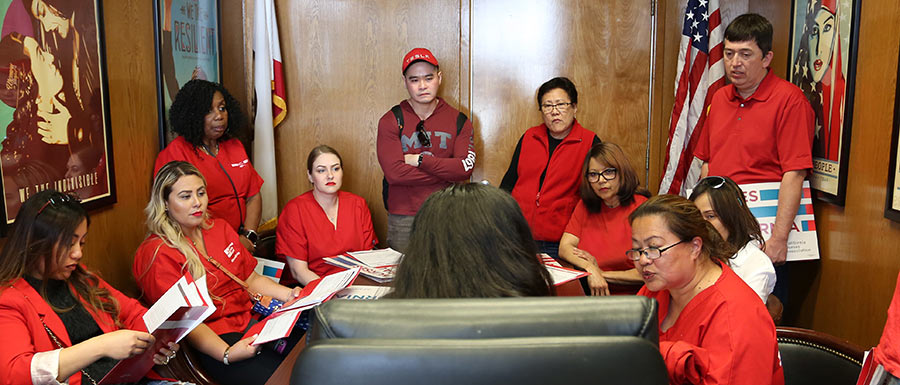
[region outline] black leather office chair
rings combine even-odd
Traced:
[[[308,334],[309,343],[323,338],[434,339],[460,339],[581,336],[637,336],[658,346],[657,302],[648,298],[633,296],[581,297],[444,299],[415,300],[399,299],[382,299],[371,301],[332,300],[317,308],[311,320],[311,329]]]
[[[588,383],[595,384],[664,385],[668,383],[666,368],[656,346],[645,339],[631,336],[608,337],[556,337],[468,339],[324,339],[310,345],[301,354],[294,368],[291,379],[291,385],[315,385],[331,383],[346,385],[387,385],[410,384],[449,385],[493,385],[502,384],[535,385]]]
[[[811,385],[815,384],[844,385],[855,385],[860,372],[863,355],[863,350],[857,346],[827,334],[807,329],[784,327],[777,327],[777,337],[785,378],[785,385]]]

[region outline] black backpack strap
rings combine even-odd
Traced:
[[[399,104],[392,107],[391,111],[394,115],[398,125],[399,131],[399,136],[402,137],[402,133],[404,126],[404,120],[401,108]]]
[[[466,115],[464,113],[460,112],[459,113],[457,120],[456,129],[457,127],[457,136],[459,135],[465,123],[468,119]]]
[[[394,115],[398,125],[398,135],[401,139],[404,126],[404,120],[401,108],[399,104],[392,107],[391,111]],[[383,202],[386,212],[388,209],[388,203],[389,185],[386,179],[387,178],[383,178],[382,185],[382,194]]]

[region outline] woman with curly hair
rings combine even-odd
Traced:
[[[88,216],[75,197],[52,190],[46,190],[29,197],[19,211],[12,231],[0,254],[0,328],[3,332],[3,344],[0,348],[0,376],[5,384],[96,384],[122,359],[137,355],[154,346],[154,337],[148,333],[142,317],[147,310],[136,301],[122,294],[82,265],[83,249],[88,230]],[[178,348],[176,343],[159,349],[152,359],[157,364],[167,364]]]
[[[254,169],[241,142],[233,136],[243,127],[244,117],[239,104],[222,85],[204,80],[194,79],[185,84],[177,94],[170,109],[169,118],[172,130],[179,135],[158,156],[155,163],[154,174],[166,163],[176,160],[186,161],[198,168],[208,182],[209,211],[212,217],[224,219],[240,236],[241,243],[252,252],[258,237],[256,231],[260,220],[262,204],[260,190],[263,180]]]

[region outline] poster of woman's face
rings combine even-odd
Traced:
[[[93,207],[115,202],[115,190],[112,175],[112,161],[103,51],[102,32],[96,0],[0,0],[0,11],[5,14],[0,31],[0,109],[0,170],[4,194],[3,212],[8,224],[14,220],[22,201],[41,190],[52,189],[78,196],[84,202]]]
[[[813,146],[813,170],[810,178],[811,186],[823,194],[819,196],[842,205],[846,181],[847,153],[849,146],[856,45],[856,23],[859,0],[794,0],[789,68],[789,80],[800,88],[808,98],[815,115],[815,134]]]

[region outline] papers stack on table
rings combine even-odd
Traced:
[[[356,267],[360,267],[360,274],[376,282],[381,283],[390,282],[394,277],[394,273],[402,258],[402,254],[395,250],[389,248],[376,250],[352,252],[337,256],[324,258],[325,262],[332,265],[349,269]]]
[[[570,281],[590,275],[590,273],[578,270],[563,267],[560,263],[545,253],[538,254],[539,255],[543,264],[550,274],[554,286],[558,286]]]

